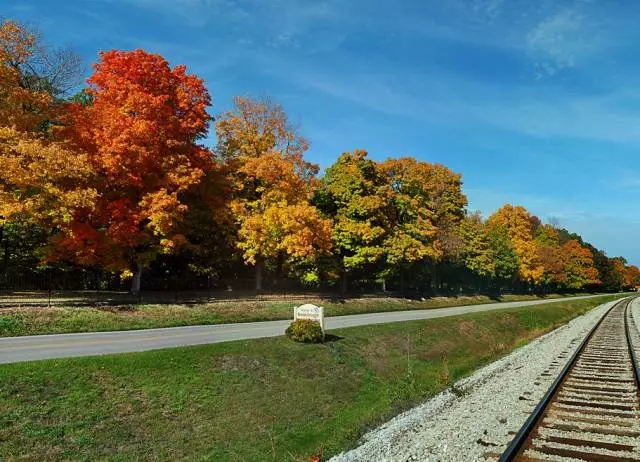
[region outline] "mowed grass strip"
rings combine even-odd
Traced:
[[[58,333],[111,331],[183,326],[290,319],[292,317],[293,307],[303,303],[314,303],[325,307],[325,316],[333,316],[392,311],[430,309],[464,305],[559,298],[566,295],[551,294],[544,296],[508,295],[495,298],[485,296],[435,297],[423,301],[391,298],[370,298],[338,300],[272,301],[230,301],[189,305],[131,305],[96,307],[11,308],[0,310],[0,336],[17,336]]]
[[[354,445],[364,432],[433,395],[483,365],[604,302],[620,296],[610,296],[603,299],[576,300],[527,308],[499,310],[455,317],[352,328],[333,331],[334,340],[321,345],[295,344],[284,337],[128,354],[0,365],[0,460],[113,460],[308,461],[311,455],[321,454],[324,459]]]

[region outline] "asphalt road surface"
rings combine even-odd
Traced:
[[[194,326],[125,331],[61,334],[15,337],[0,337],[0,363],[9,363],[47,359],[142,351],[192,345],[217,343],[229,341],[281,336],[291,320]],[[350,315],[325,318],[325,329],[329,330],[341,328],[384,323],[429,319],[499,309],[519,307],[597,297],[592,295],[559,299],[499,303],[431,309]]]

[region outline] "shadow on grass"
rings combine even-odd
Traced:
[[[325,334],[324,341],[323,343],[330,343],[342,340],[345,338],[336,335],[330,334]]]
[[[130,304],[126,305],[119,305],[99,304],[93,305],[97,310],[101,311],[105,311],[113,313],[128,312],[135,312],[139,309],[134,305]]]

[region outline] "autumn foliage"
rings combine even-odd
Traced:
[[[207,111],[211,99],[201,79],[187,73],[184,66],[170,67],[163,57],[140,50],[130,52],[112,51],[102,53],[88,82],[92,105],[70,103],[67,109],[65,134],[79,152],[85,153],[92,168],[95,183],[100,194],[90,214],[84,209],[75,214],[71,229],[59,236],[56,244],[86,264],[97,263],[119,270],[133,268],[150,261],[157,252],[172,250],[186,243],[179,222],[189,206],[182,200],[182,195],[197,186],[214,164],[211,152],[196,142],[206,135],[210,118]]]
[[[52,98],[50,94],[42,90],[33,90],[26,82],[26,76],[21,71],[21,66],[28,62],[35,52],[37,41],[36,37],[24,27],[13,21],[5,20],[0,22],[0,102],[0,124],[5,127],[9,127],[19,132],[34,132],[47,116],[47,112],[51,109]]]
[[[268,100],[256,100],[238,97],[234,101],[235,107],[220,117],[215,126],[219,144],[217,152],[227,167],[231,186],[230,206],[235,215],[238,232],[237,246],[243,253],[244,261],[257,267],[258,273],[257,289],[261,289],[260,276],[265,259],[272,261],[286,257],[292,264],[328,252],[331,248],[331,222],[320,215],[317,209],[310,204],[311,196],[319,184],[315,177],[319,167],[304,160],[303,155],[309,146],[306,140],[298,135],[290,125],[283,110]]]
[[[5,20],[0,23],[0,226],[16,217],[28,221],[45,223],[50,226],[64,227],[72,220],[73,210],[91,208],[98,193],[90,180],[91,170],[84,153],[75,151],[67,140],[57,138],[55,128],[46,123],[59,114],[52,94],[33,84],[36,76],[23,72],[23,66],[31,60],[39,45],[35,35],[16,22]]]
[[[40,229],[49,240],[40,252],[48,263],[60,262],[135,276],[132,290],[139,290],[141,271],[163,257],[207,275],[255,273],[257,290],[262,288],[263,272],[297,279],[313,286],[347,284],[364,280],[418,291],[491,290],[574,290],[631,287],[640,284],[640,270],[620,257],[610,258],[574,233],[541,221],[523,206],[506,204],[487,218],[468,212],[461,175],[442,165],[405,156],[376,161],[364,149],[345,152],[319,176],[319,167],[305,159],[310,144],[289,120],[283,108],[267,98],[236,97],[231,108],[216,117],[214,127],[217,143],[212,150],[201,144],[212,126],[211,99],[202,79],[188,73],[184,65],[172,67],[162,56],[141,50],[101,52],[83,91],[71,98],[63,97],[73,77],[69,72],[78,62],[67,52],[57,54],[63,68],[38,70],[29,63],[44,49],[37,35],[18,23],[6,19],[0,23],[0,238],[7,222]]]

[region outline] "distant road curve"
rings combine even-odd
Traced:
[[[281,336],[289,324],[290,320],[258,322],[192,326],[122,331],[43,335],[16,337],[0,337],[0,363],[11,363],[25,361],[143,351],[158,349],[193,345],[219,343],[229,341]],[[590,298],[601,297],[605,295],[584,296],[532,301],[498,303],[452,307],[436,309],[388,312],[330,317],[325,318],[325,326],[326,330],[366,325],[428,319],[501,309],[512,308]]]

